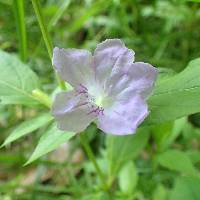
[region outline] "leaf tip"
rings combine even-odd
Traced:
[[[32,161],[30,159],[26,161],[23,165],[23,167],[25,167],[31,163]]]
[[[5,147],[6,143],[5,142],[1,144],[0,147],[1,148]]]

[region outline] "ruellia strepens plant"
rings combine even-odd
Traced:
[[[83,1],[53,0],[31,0],[32,4],[27,1],[19,0],[8,1],[0,0],[0,31],[0,69],[0,137],[1,144],[0,161],[0,199],[23,200],[51,199],[62,200],[66,199],[83,200],[200,200],[200,179],[199,175],[200,163],[200,66],[199,25],[200,20],[198,0],[185,1],[173,0],[161,1],[157,0],[151,1],[88,0]],[[15,141],[24,137],[25,140]]]

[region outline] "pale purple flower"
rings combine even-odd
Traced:
[[[72,49],[64,49],[54,48],[53,55],[53,65],[61,78],[69,83],[75,90],[68,92],[62,92],[57,95],[53,104],[52,112],[57,122],[59,129],[68,131],[79,132],[83,131],[92,121],[95,121],[99,129],[107,133],[118,135],[132,134],[147,116],[149,112],[146,100],[151,93],[157,74],[157,70],[149,64],[141,62],[134,62],[134,52],[126,47],[122,41],[118,39],[109,39],[97,45],[93,55],[88,50]]]

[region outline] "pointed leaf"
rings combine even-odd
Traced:
[[[200,182],[199,178],[189,177],[181,177],[176,180],[176,181],[174,189],[173,189],[171,194],[169,200],[199,200],[200,198]]]
[[[191,161],[187,155],[186,153],[176,150],[169,150],[159,155],[158,158],[157,158],[160,165],[167,168],[171,170],[174,170],[188,175],[195,176],[197,175],[197,171],[193,165]]]
[[[65,132],[58,129],[57,128],[55,124],[53,124],[50,128],[50,129],[46,131],[47,132],[43,134],[45,135],[42,135],[33,153],[29,159],[25,164],[26,165],[34,161],[40,157],[52,151],[58,147],[58,146],[72,138],[75,134],[74,132]]]
[[[150,107],[151,113],[149,117],[145,123],[152,124],[159,123],[176,119],[185,116],[195,113],[200,112],[200,75],[199,77],[200,71],[200,57],[190,62],[186,69],[180,73],[171,77],[167,78],[162,81],[158,81],[154,90],[154,94],[149,98],[148,103]]]
[[[146,128],[141,128],[133,135],[127,135],[122,137],[118,136],[114,136],[110,135],[107,137],[107,156],[108,158],[110,171],[114,174],[118,171],[123,164],[129,160],[132,159],[138,155],[145,146],[147,143],[149,136],[149,130]]]
[[[49,114],[42,114],[38,116],[29,120],[23,122],[15,128],[15,129],[8,137],[5,141],[2,146],[4,146],[30,133],[34,131],[43,126],[52,120],[54,118]]]
[[[26,65],[19,60],[16,56],[12,55],[9,54],[0,50],[0,103],[5,104],[21,104],[28,105],[37,104],[38,102],[31,94],[32,90],[39,88],[39,80],[35,73]]]
[[[125,164],[122,168],[119,173],[119,186],[121,191],[127,194],[133,194],[134,191],[138,181],[138,175],[136,167],[133,162],[134,161],[129,161],[129,162]]]

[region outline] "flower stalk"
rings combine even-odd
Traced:
[[[92,151],[92,150],[88,142],[86,134],[83,133],[85,132],[81,133],[80,134],[80,141],[83,147],[84,148],[87,155],[93,164],[98,175],[100,179],[104,189],[107,190],[107,188],[108,188],[106,183],[105,180],[103,173],[100,168],[97,162],[93,152]]]

